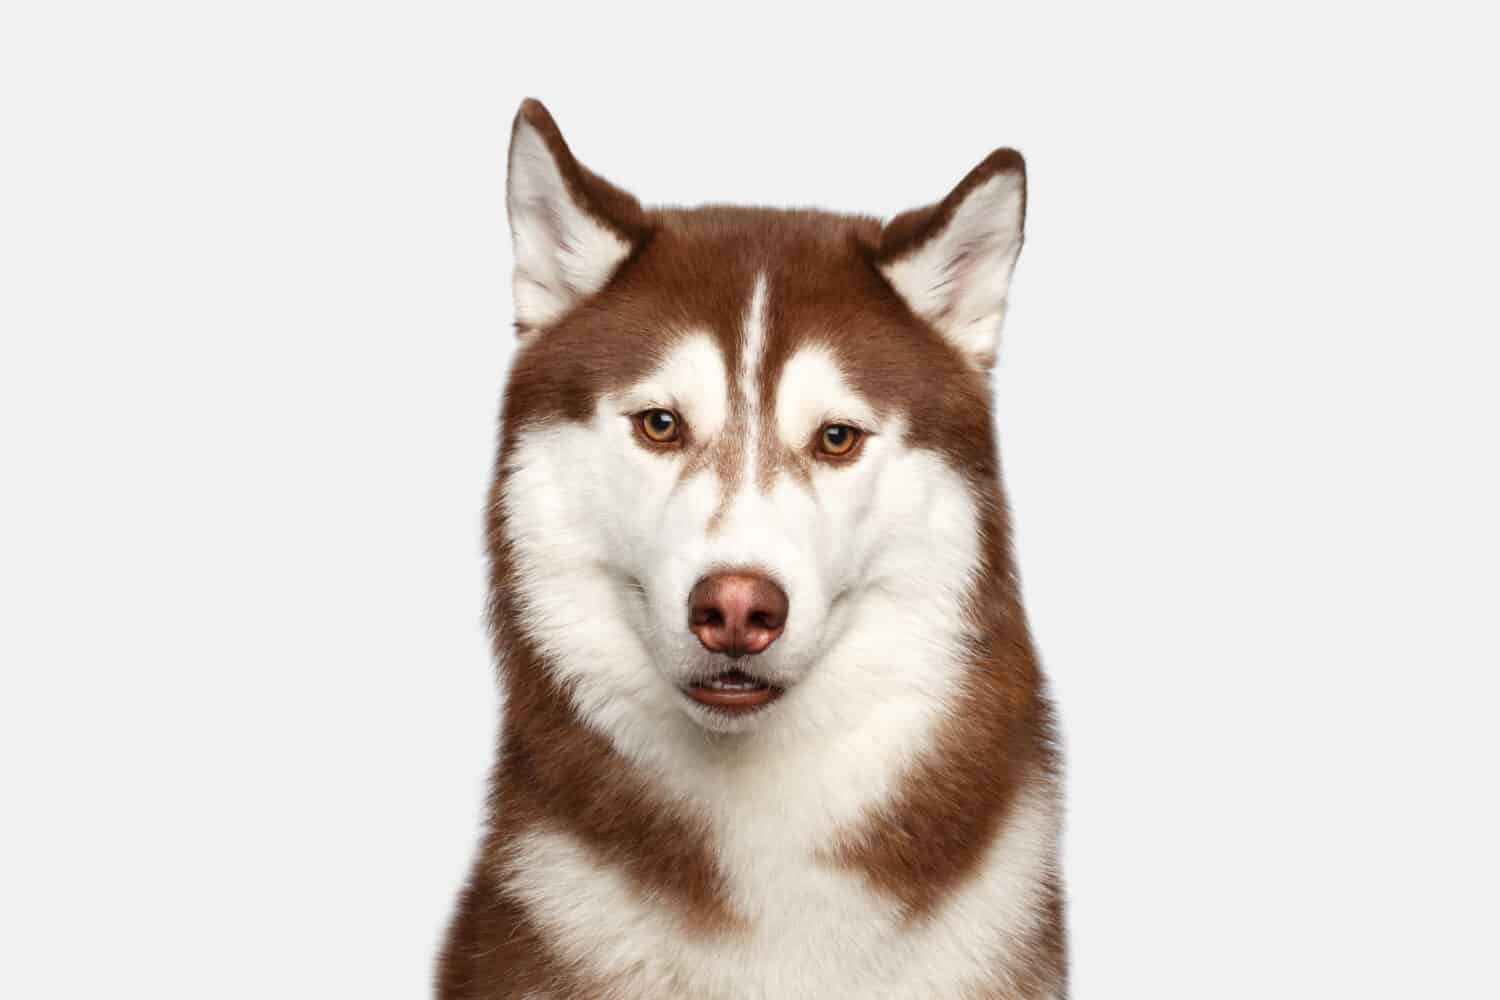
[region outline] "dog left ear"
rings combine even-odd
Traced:
[[[535,99],[524,100],[514,121],[509,157],[507,199],[515,259],[513,284],[517,331],[523,333],[553,324],[583,300],[601,289],[650,232],[637,199],[578,164],[548,110]]]
[[[900,214],[885,226],[875,259],[881,272],[917,316],[926,321],[983,371],[991,368],[995,361],[1011,276],[1022,244],[1026,196],[1025,164],[1020,152],[1001,148],[972,170],[942,202]]]

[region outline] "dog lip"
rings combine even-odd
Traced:
[[[699,704],[736,714],[754,711],[774,701],[783,693],[783,689],[737,668],[731,668],[710,677],[684,686],[682,690],[690,698]],[[709,686],[708,680],[730,679],[742,684],[748,682],[754,685],[730,688]]]

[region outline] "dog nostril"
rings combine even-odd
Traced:
[[[780,624],[772,613],[763,611],[754,611],[750,616],[750,623],[756,627],[766,629],[775,629],[780,627]]]
[[[716,607],[701,607],[693,609],[691,620],[693,625],[723,626],[724,622],[723,613]]]

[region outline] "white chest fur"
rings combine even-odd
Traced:
[[[595,980],[609,984],[618,998],[694,997],[709,1000],[878,998],[961,998],[995,982],[1020,955],[1042,914],[1043,884],[1050,870],[1057,822],[1050,789],[1030,789],[1020,798],[975,875],[932,914],[919,921],[905,922],[895,901],[870,889],[858,874],[830,864],[796,841],[775,844],[776,816],[742,817],[738,829],[720,829],[720,854],[741,928],[707,935],[689,930],[670,903],[644,895],[565,831],[531,832],[519,843],[506,881],[541,927],[558,956]]]

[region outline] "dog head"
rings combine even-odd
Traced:
[[[972,623],[974,585],[997,545],[985,508],[1000,503],[988,387],[1012,271],[1022,242],[1025,184],[1022,157],[1007,149],[991,154],[942,200],[889,221],[819,212],[714,207],[651,210],[579,164],[543,106],[528,100],[516,118],[509,161],[508,203],[515,253],[514,294],[519,342],[507,392],[493,525],[508,628],[532,643],[586,718],[615,734],[677,719],[720,733],[756,730],[778,717],[816,728],[872,700],[940,682],[929,665],[958,652]]]

